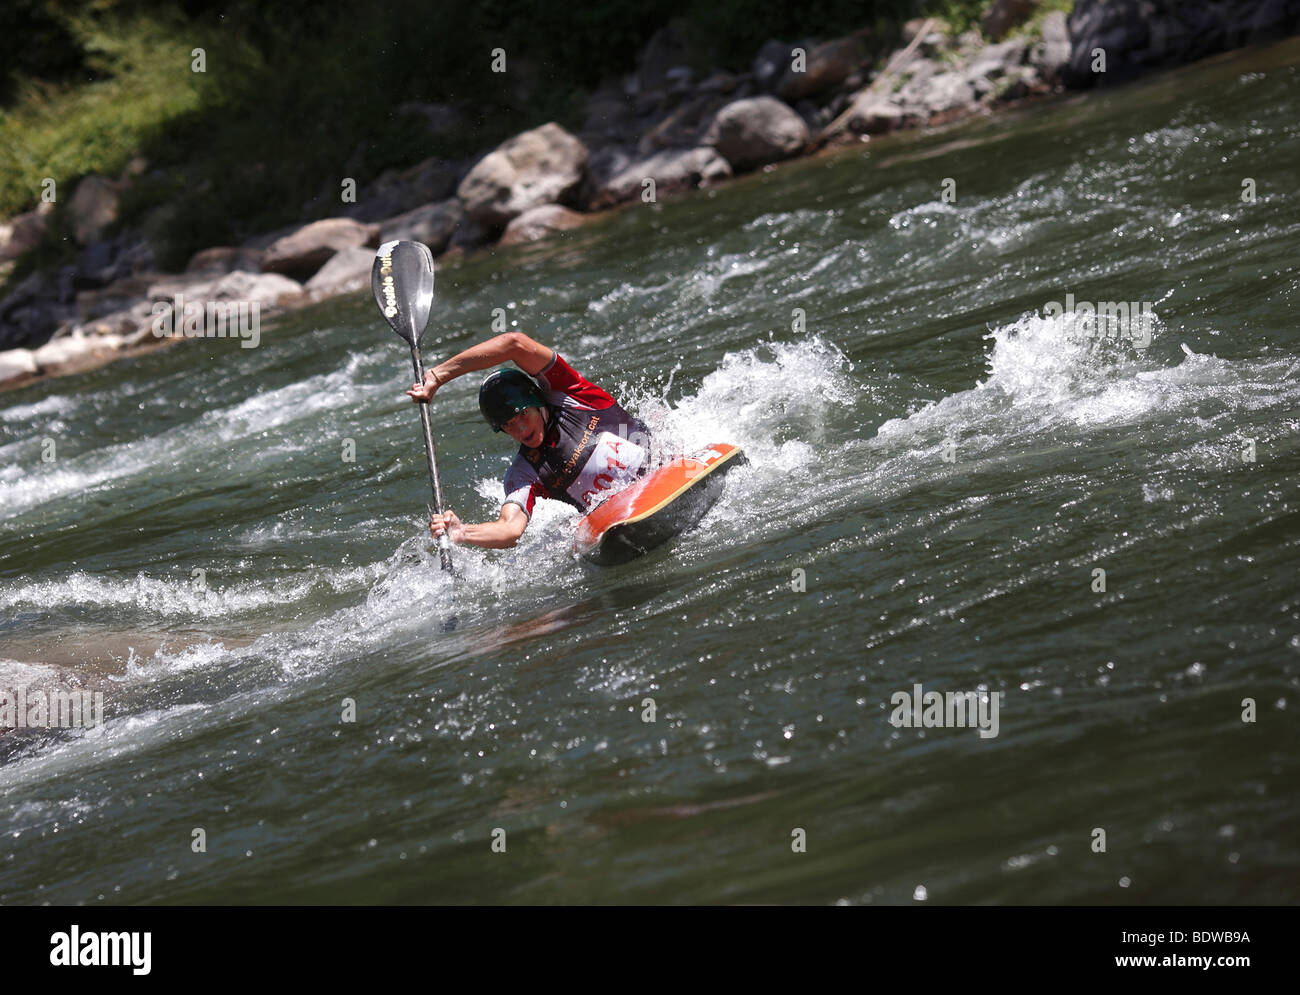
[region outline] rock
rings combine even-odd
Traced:
[[[0,352],[0,385],[36,374],[39,368],[30,349],[11,349]]]
[[[366,225],[349,218],[331,218],[310,223],[275,241],[266,250],[261,262],[262,271],[304,279],[308,278],[337,252],[343,249],[377,244],[378,226]]]
[[[1059,80],[1070,63],[1071,47],[1066,14],[1060,11],[1053,11],[1045,16],[1042,23],[1042,41],[1033,47],[1029,55],[1029,62],[1038,69],[1044,79],[1051,81]]]
[[[589,152],[584,144],[556,123],[552,122],[509,139],[475,165],[459,186],[458,195],[469,217],[487,227],[500,227],[531,207],[563,201],[580,185]]]
[[[255,274],[242,271],[234,271],[209,286],[205,292],[195,296],[218,301],[238,301],[273,306],[289,302],[302,295],[303,288],[301,284],[280,274],[268,273]]]
[[[107,358],[122,348],[122,337],[117,335],[90,337],[74,336],[52,340],[32,353],[32,358],[42,373],[50,375],[60,375],[77,372],[99,365]]]
[[[901,125],[903,117],[901,108],[882,95],[865,91],[855,98],[844,124],[853,132],[859,134],[880,134],[896,129]]]
[[[578,227],[586,222],[587,217],[580,213],[558,205],[550,204],[533,208],[514,218],[507,226],[498,244],[506,246],[535,241],[558,231],[564,231]]]
[[[441,202],[423,206],[380,222],[380,243],[396,240],[407,240],[421,242],[426,245],[435,256],[445,251],[464,218],[464,209],[458,199],[452,198]]]
[[[944,72],[928,80],[922,102],[931,115],[972,107],[976,100],[974,88],[961,72]]]
[[[763,44],[756,56],[752,65],[752,75],[756,88],[761,92],[770,92],[790,67],[793,58],[792,51],[795,46],[789,43],[775,40],[769,40]]]
[[[115,335],[129,338],[141,328],[149,326],[152,312],[152,302],[141,300],[127,308],[110,313],[84,323],[75,329],[85,335],[101,337]]]
[[[460,177],[455,165],[441,158],[431,158],[402,170],[389,169],[383,172],[376,181],[360,192],[356,203],[345,205],[341,213],[346,216],[369,222],[378,221],[451,196]]]
[[[490,245],[499,233],[498,227],[485,225],[466,215],[458,225],[444,253],[449,254],[461,254]]]
[[[369,285],[375,252],[366,248],[349,248],[336,253],[303,287],[304,292],[315,298],[351,292],[361,289]]]
[[[972,81],[980,77],[992,79],[1005,75],[1023,62],[1027,48],[1027,42],[1022,39],[1013,39],[1002,43],[991,45],[979,52],[965,73],[966,78]]]
[[[698,63],[706,47],[691,22],[679,17],[672,20],[665,26],[652,34],[637,60],[636,86],[639,93],[650,91],[671,89],[673,80],[668,74],[684,67],[688,68]]]
[[[981,26],[985,35],[996,40],[1004,36],[1009,30],[1024,23],[1034,11],[1037,5],[1037,0],[995,0],[982,19]]]
[[[108,226],[117,219],[119,196],[118,185],[109,179],[91,173],[78,182],[70,207],[73,232],[77,242],[84,246],[100,239]]]
[[[808,51],[805,72],[795,72],[788,66],[776,85],[776,94],[789,104],[829,89],[845,80],[863,62],[864,54],[858,41],[853,38],[841,38],[817,46]]]
[[[43,202],[35,209],[16,216],[4,226],[0,226],[0,262],[14,259],[36,247],[44,237],[47,226],[47,219],[54,207],[53,203]]]
[[[617,87],[607,86],[597,90],[588,98],[586,117],[580,137],[589,146],[626,141],[634,137],[633,133],[636,129],[634,106]]]
[[[731,100],[723,94],[701,94],[683,104],[643,134],[637,145],[638,154],[647,155],[664,148],[693,148],[699,145],[705,131],[718,111]]]
[[[121,311],[138,301],[148,301],[152,299],[149,292],[156,278],[153,274],[140,274],[119,280],[100,289],[87,290],[77,294],[75,301],[77,315],[81,321],[86,322]]]
[[[59,289],[55,278],[50,274],[37,271],[28,276],[16,286],[9,296],[0,301],[0,349],[37,346],[49,339],[61,324],[74,318],[73,308],[58,301]]]
[[[192,256],[186,267],[186,273],[200,273],[222,274],[238,271],[260,272],[264,254],[262,250],[243,247],[233,247],[221,246],[200,250]]]
[[[703,144],[714,147],[736,172],[795,156],[805,148],[809,140],[807,124],[789,106],[771,97],[761,96],[734,101],[726,105],[716,114],[703,139]]]
[[[703,146],[692,149],[680,150],[663,150],[645,157],[635,158],[626,151],[612,147],[602,150],[593,157],[587,182],[584,186],[583,201],[589,210],[598,210],[620,203],[640,198],[646,188],[645,181],[653,178],[656,199],[661,195],[682,190],[708,186],[733,175],[730,166],[713,148]]]
[[[740,77],[721,69],[716,69],[696,87],[698,93],[729,93],[735,90],[740,81]]]

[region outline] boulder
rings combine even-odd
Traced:
[[[86,176],[78,183],[71,202],[71,219],[73,232],[77,242],[84,246],[101,239],[104,232],[117,218],[119,199],[119,187],[114,181],[94,174]]]
[[[431,158],[402,170],[391,169],[384,171],[376,180],[361,191],[355,204],[344,205],[343,214],[360,220],[374,222],[411,210],[419,206],[448,198],[454,191],[460,175],[454,164],[442,158]]]
[[[426,205],[388,219],[380,223],[380,243],[396,240],[407,240],[421,242],[427,246],[434,255],[441,254],[447,248],[464,217],[464,209],[458,199],[452,198],[441,202]]]
[[[363,224],[350,218],[329,218],[302,226],[272,243],[266,250],[261,261],[261,271],[301,279],[307,279],[318,270],[339,250],[369,245],[377,246],[378,226]]]
[[[700,61],[707,46],[696,28],[688,20],[678,17],[653,33],[638,57],[635,87],[637,93],[672,89],[674,85],[680,86],[681,69],[689,69]]]
[[[302,284],[280,274],[272,273],[255,274],[242,271],[235,271],[223,277],[196,296],[218,301],[240,301],[270,306],[289,302],[302,295]]]
[[[336,253],[303,287],[304,292],[315,298],[353,292],[369,285],[375,256],[374,251],[364,248],[349,248]]]
[[[236,271],[260,272],[262,260],[264,254],[262,250],[243,247],[220,246],[200,250],[193,255],[186,266],[186,273],[197,273],[224,274]]]
[[[588,158],[588,150],[583,143],[556,123],[552,122],[509,139],[474,166],[458,187],[458,195],[469,217],[486,227],[501,227],[531,207],[563,201],[580,185]]]
[[[818,45],[807,51],[805,71],[796,72],[788,65],[776,85],[776,94],[783,100],[792,104],[799,100],[822,92],[842,82],[862,63],[864,56],[860,43],[855,38],[841,38]]]
[[[976,101],[974,88],[961,72],[946,72],[935,76],[928,81],[921,102],[931,114],[944,113],[973,107]]]
[[[843,123],[850,130],[858,134],[878,134],[891,131],[902,125],[903,111],[899,106],[880,94],[864,91],[855,98]]]
[[[559,205],[549,204],[535,207],[514,218],[507,226],[498,244],[504,246],[519,244],[539,240],[555,232],[567,230],[581,226],[587,219],[585,215]]]
[[[43,374],[59,375],[77,372],[99,365],[107,358],[122,348],[122,337],[117,335],[91,337],[75,336],[55,339],[33,351],[32,358]]]
[[[761,92],[771,92],[792,64],[794,44],[776,40],[769,40],[762,45],[753,62],[751,71],[755,86]]]
[[[44,236],[47,226],[47,219],[54,207],[53,203],[43,202],[34,210],[17,215],[6,224],[0,227],[0,262],[15,259],[38,245]]]
[[[664,148],[693,148],[699,145],[704,133],[718,111],[731,100],[724,94],[705,93],[688,100],[643,134],[637,144],[638,154],[647,155]]]
[[[1071,46],[1067,18],[1064,12],[1054,11],[1045,16],[1042,23],[1042,39],[1030,52],[1029,61],[1040,73],[1045,80],[1052,82],[1061,79],[1070,62],[1071,54]]]
[[[809,140],[809,130],[802,118],[787,105],[771,97],[761,96],[738,100],[726,105],[716,114],[703,139],[703,144],[715,148],[735,171],[751,169],[796,155],[805,148]]]
[[[731,176],[733,170],[714,148],[702,146],[693,149],[679,150],[665,150],[642,157],[634,157],[625,150],[612,147],[599,152],[593,157],[582,199],[589,210],[596,210],[642,197],[646,179],[653,179],[656,199],[661,195],[682,190],[708,186]]]
[[[77,315],[81,321],[86,322],[129,308],[134,302],[151,299],[149,292],[157,278],[152,274],[139,274],[116,281],[102,288],[82,291],[76,295],[75,302]]]
[[[25,378],[36,374],[39,369],[31,351],[27,349],[13,349],[0,352],[0,386],[8,382]]]

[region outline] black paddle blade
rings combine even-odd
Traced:
[[[416,345],[427,323],[432,303],[434,284],[434,271],[432,254],[424,244],[410,241],[390,241],[379,247],[372,269],[372,290],[381,312],[394,330],[410,344]]]

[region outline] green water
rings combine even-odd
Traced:
[[[1300,40],[1213,60],[1111,92],[1069,97],[936,133],[901,135],[659,204],[630,206],[557,243],[442,267],[425,356],[438,359],[490,335],[493,308],[611,391],[675,445],[740,442],[751,457],[697,531],[635,563],[598,572],[571,557],[572,510],[544,504],[514,551],[457,551],[458,581],[441,574],[422,527],[427,489],[407,357],[367,298],[326,304],[265,329],[259,349],[203,340],[0,397],[0,685],[103,690],[107,723],[87,732],[25,730],[0,736],[0,903],[480,902],[1149,903],[1291,903],[1300,898],[1298,774],[1300,343],[1292,312],[1300,292]],[[474,377],[441,390],[432,412],[448,499],[467,521],[495,517],[510,451],[477,418]],[[925,690],[1001,692],[997,736],[966,728],[895,728],[889,701],[919,682]],[[1041,317],[1069,292],[1078,300],[1150,302],[1156,315],[1149,347],[1079,336],[1078,316]]]

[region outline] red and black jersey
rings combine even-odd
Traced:
[[[547,403],[547,427],[542,445],[534,450],[522,446],[505,477],[505,503],[517,503],[530,517],[537,497],[563,500],[584,512],[624,486],[646,469],[649,462],[650,432],[642,422],[622,408],[609,393],[582,377],[555,352],[551,361],[535,378]]]

